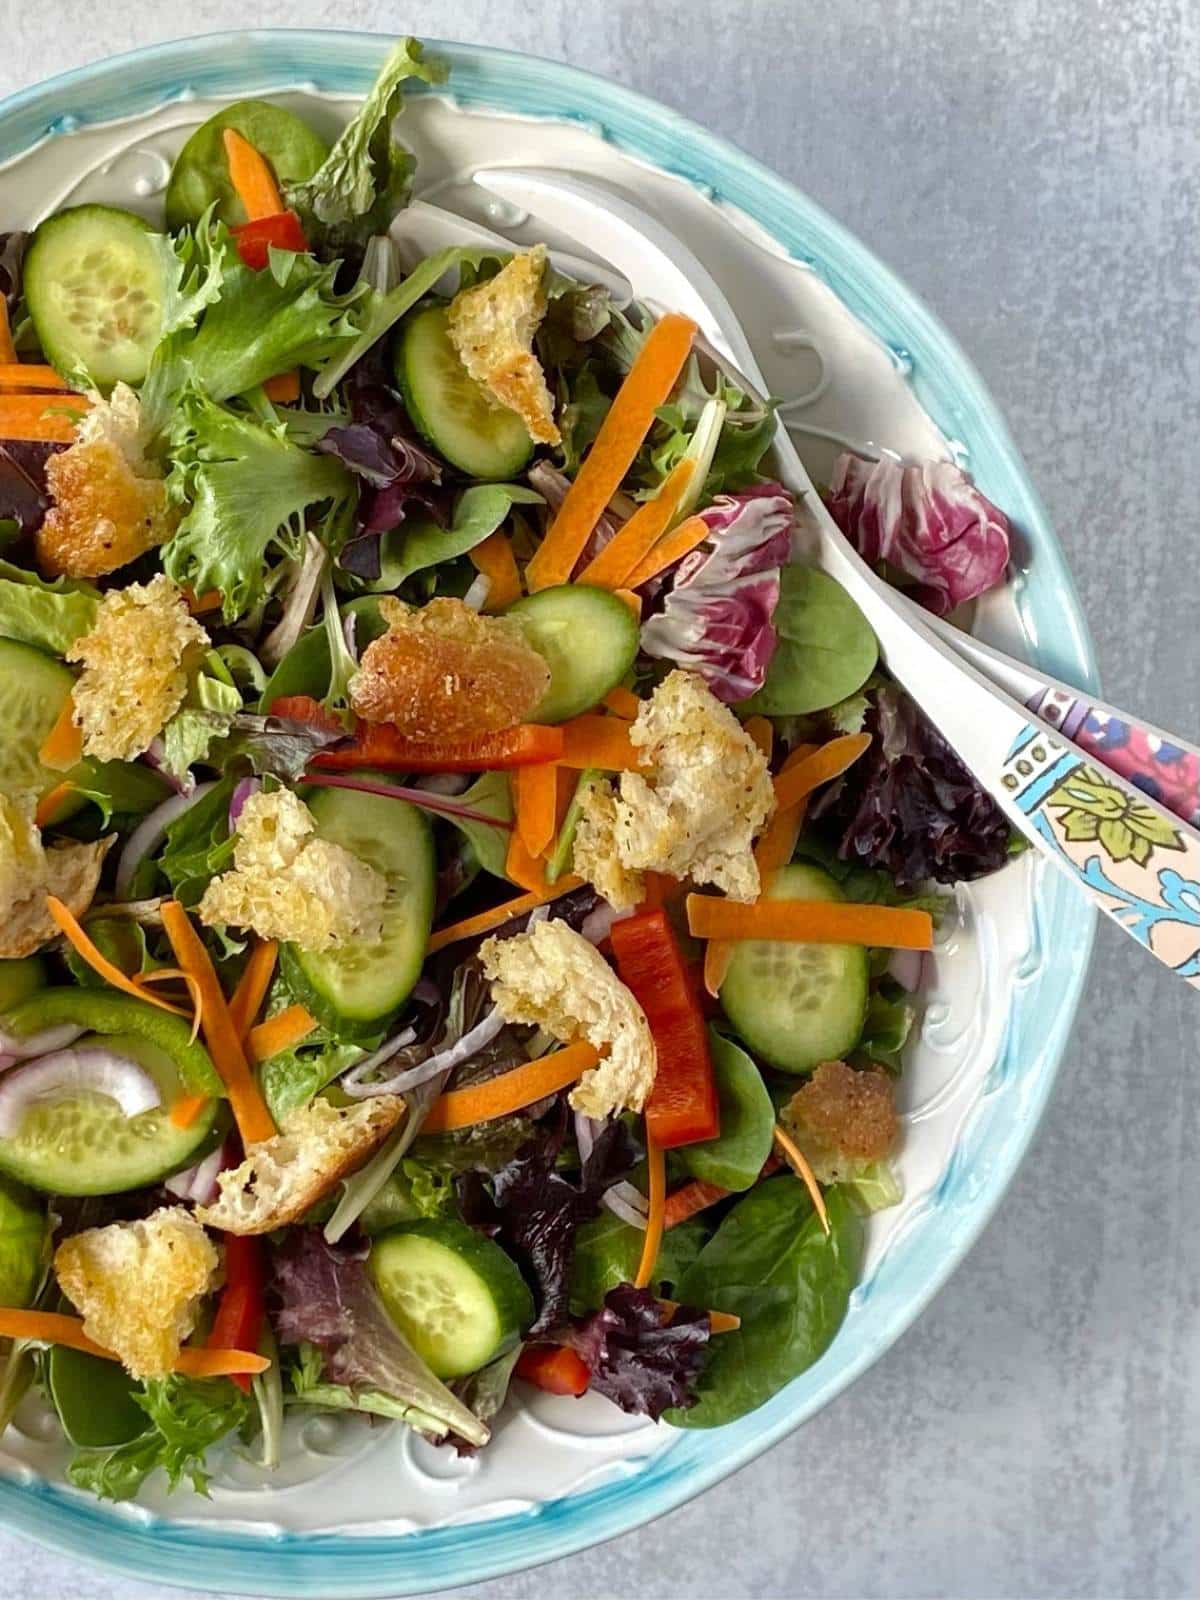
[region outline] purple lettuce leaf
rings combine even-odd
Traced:
[[[727,703],[742,701],[762,687],[778,640],[772,620],[780,595],[780,568],[789,560],[794,504],[779,484],[765,484],[735,495],[721,495],[701,515],[710,530],[709,538],[679,563],[660,612],[644,623],[641,639],[643,651],[652,656],[667,659],[701,674],[716,697]]]
[[[1009,556],[1009,523],[1003,512],[992,504],[957,465],[942,460],[909,467],[887,457],[874,463],[846,453],[836,463],[827,506],[836,523],[868,563],[883,561],[915,581],[915,597],[932,612],[942,615],[1004,581]]]
[[[694,1385],[703,1367],[711,1330],[707,1312],[679,1305],[666,1324],[662,1319],[662,1306],[650,1289],[624,1284],[608,1292],[602,1309],[573,1326],[566,1340],[588,1367],[591,1374],[590,1388],[606,1396],[626,1412],[651,1416],[656,1422],[669,1407],[690,1408],[696,1401]]]
[[[41,525],[51,502],[46,482],[46,463],[50,455],[65,447],[60,445],[18,440],[0,440],[0,522],[12,521],[20,534],[33,534]]]
[[[364,1401],[363,1409],[381,1410],[372,1400],[379,1396],[393,1404],[394,1413],[422,1432],[439,1439],[452,1432],[477,1445],[486,1444],[490,1432],[431,1371],[409,1346],[388,1315],[368,1275],[364,1253],[330,1248],[319,1229],[295,1228],[273,1254],[273,1324],[282,1344],[311,1344],[322,1352],[322,1383],[349,1391],[350,1399]]]
[[[877,690],[863,727],[872,735],[872,745],[842,779],[827,788],[809,812],[814,821],[823,820],[833,829],[841,859],[887,871],[900,888],[914,888],[933,879],[944,884],[975,879],[1002,867],[1010,855],[1010,828],[999,806],[977,783],[932,723],[898,686],[886,683]]]

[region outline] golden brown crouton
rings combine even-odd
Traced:
[[[93,842],[60,841],[44,852],[44,873],[22,897],[7,904],[0,919],[0,959],[19,959],[32,954],[60,932],[47,910],[46,896],[53,895],[64,903],[76,918],[81,917],[91,904],[95,894],[105,856],[116,838],[114,834]]]
[[[53,1265],[60,1287],[84,1319],[84,1333],[118,1357],[136,1379],[161,1378],[172,1372],[183,1342],[195,1327],[200,1302],[213,1286],[220,1266],[218,1252],[197,1221],[183,1206],[160,1209],[144,1220],[112,1224],[70,1236],[58,1246]]]
[[[241,1166],[218,1175],[219,1197],[212,1205],[197,1209],[196,1216],[207,1225],[235,1234],[262,1234],[300,1220],[336,1183],[362,1165],[397,1126],[405,1112],[404,1102],[397,1096],[377,1096],[348,1107],[336,1107],[321,1097],[287,1115],[280,1133],[253,1146]]]
[[[884,1159],[894,1147],[899,1129],[892,1080],[882,1069],[856,1070],[840,1060],[819,1063],[808,1082],[792,1097],[781,1118],[808,1158],[820,1183],[838,1182],[850,1165]]]
[[[557,445],[562,438],[553,418],[553,404],[541,366],[533,352],[533,338],[548,306],[543,283],[547,257],[545,245],[516,256],[490,280],[457,294],[448,311],[448,335],[469,375],[485,387],[502,405],[521,416],[531,436],[536,442]]]
[[[481,616],[457,598],[435,598],[422,608],[409,607],[392,597],[384,597],[379,604],[389,631],[367,646],[349,690],[352,709],[367,722],[391,722],[406,736],[419,740],[464,739],[514,726],[533,712],[549,685],[550,673],[544,658],[527,643],[519,622],[509,618]]]

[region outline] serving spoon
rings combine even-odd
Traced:
[[[930,616],[881,580],[849,544],[826,510],[781,419],[774,443],[780,479],[798,498],[796,550],[814,561],[852,595],[877,635],[881,657],[1019,831],[1119,926],[1192,985],[1200,988],[1200,832],[1192,821],[1198,805],[1184,793],[1177,814],[1133,781],[1156,782],[1156,775],[1129,763],[1131,776],[1112,763],[1121,729],[1127,746],[1147,752],[1166,746],[1200,772],[1200,751],[1110,707],[1083,700],[1067,686],[1040,676]],[[760,391],[766,387],[747,337],[722,290],[692,251],[655,218],[613,191],[550,169],[483,168],[474,175],[479,187],[552,226],[604,263],[599,274],[618,273],[641,302],[672,308],[692,318],[713,347]],[[457,216],[453,221],[483,240],[501,238]],[[572,277],[598,276],[593,263],[572,261]],[[402,212],[392,232],[403,249],[406,223]],[[1077,738],[1091,725],[1100,731],[1087,748]],[[437,222],[426,215],[417,225],[422,231]]]

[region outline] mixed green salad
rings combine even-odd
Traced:
[[[415,166],[402,140],[401,85],[436,86],[443,70],[405,39],[332,149],[297,114],[262,100],[228,105],[183,144],[159,218],[101,205],[77,205],[0,244],[0,1432],[32,1383],[48,1397],[73,1448],[70,1481],[105,1497],[131,1497],[154,1470],[204,1490],[206,1452],[224,1438],[278,1466],[288,1410],[320,1408],[394,1419],[460,1451],[482,1448],[512,1385],[609,1401],[682,1427],[717,1427],[759,1406],[817,1359],[837,1333],[860,1269],[866,1215],[899,1201],[897,1082],[944,885],[997,869],[1012,848],[1005,820],[879,663],[870,627],[835,582],[792,560],[793,497],[770,475],[773,405],[712,355],[688,318],[625,305],[559,272],[547,250],[445,249],[401,275],[396,257]],[[956,467],[844,457],[827,492],[834,516],[867,557],[942,611],[1003,579],[1007,523]]]

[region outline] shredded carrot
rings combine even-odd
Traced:
[[[665,1152],[651,1134],[647,1125],[645,1134],[648,1186],[648,1215],[641,1257],[634,1283],[639,1289],[649,1286],[654,1275],[661,1245],[665,1222],[666,1186]]]
[[[55,818],[61,805],[76,791],[74,785],[66,780],[56,785],[39,799],[35,808],[35,823],[42,828],[48,826]]]
[[[187,1095],[179,1098],[170,1106],[169,1119],[174,1127],[185,1129],[192,1125],[198,1115],[209,1103],[209,1097],[202,1095]]]
[[[568,892],[579,885],[581,880],[563,875],[552,886],[544,890],[532,891],[507,901],[496,907],[435,931],[430,938],[427,954],[431,954],[454,943],[488,933],[519,916]]]
[[[599,1061],[599,1054],[591,1044],[580,1040],[482,1083],[443,1094],[434,1104],[422,1127],[422,1132],[447,1132],[507,1115],[559,1091],[573,1083]]]
[[[618,685],[605,695],[602,703],[612,713],[628,721],[634,720],[639,713],[642,703],[634,693],[625,687]]]
[[[532,858],[539,858],[546,852],[555,837],[557,802],[557,767],[552,763],[543,763],[514,769],[511,780],[515,817],[515,830],[520,836],[521,842]]]
[[[777,1123],[773,1132],[774,1140],[790,1166],[804,1183],[813,1202],[814,1208],[821,1221],[824,1232],[829,1235],[830,1227],[824,1197],[810,1164],[799,1148],[784,1130]]]
[[[693,515],[663,536],[626,579],[629,588],[638,589],[665,570],[680,561],[709,537],[711,529],[700,515]]]
[[[317,1021],[303,1005],[293,1004],[250,1030],[246,1037],[246,1054],[252,1064],[257,1065],[274,1055],[299,1043],[317,1028]]]
[[[744,725],[744,730],[769,762],[773,748],[774,732],[773,725],[767,717],[759,715],[750,716]]]
[[[43,742],[39,752],[39,759],[42,765],[56,771],[65,771],[76,765],[82,758],[82,732],[74,719],[73,695],[68,693],[56,720]]]
[[[90,409],[91,402],[81,395],[72,393],[48,395],[0,395],[0,439],[56,442],[70,444],[75,439],[76,417],[73,413],[82,413]]]
[[[871,743],[871,735],[864,733],[840,735],[794,765],[785,768],[775,780],[775,795],[777,808],[784,809],[794,805],[818,787],[841,775],[864,753]]]
[[[673,467],[654,498],[641,504],[610,541],[575,578],[576,583],[612,589],[627,586],[631,575],[646,557],[674,519],[681,500],[695,469],[695,462],[684,458]]]
[[[496,530],[469,552],[470,560],[478,572],[489,579],[490,585],[483,610],[490,613],[502,611],[522,597],[522,586],[510,538],[500,529]]]
[[[234,129],[226,127],[223,132],[223,140],[229,171],[230,180],[247,214],[249,220],[253,221],[280,214],[285,208],[274,177],[269,166],[259,151]]]
[[[298,368],[268,378],[263,384],[263,391],[267,399],[278,404],[293,404],[300,399],[301,391],[300,374]]]
[[[256,942],[229,1003],[229,1014],[239,1038],[244,1040],[261,1008],[274,975],[278,954],[278,942],[273,940]]]
[[[923,910],[866,904],[784,900],[768,900],[747,904],[691,893],[687,898],[688,925],[693,937],[708,939],[838,943],[897,949],[929,950],[932,946],[932,918]]]
[[[668,400],[690,352],[697,326],[688,318],[669,312],[648,333],[543,541],[526,568],[526,582],[530,592],[567,582],[594,528],[628,472],[660,406]]]
[[[61,1345],[107,1360],[120,1361],[116,1354],[92,1340],[84,1331],[83,1319],[62,1313],[6,1308],[0,1308],[0,1337]],[[271,1364],[269,1360],[254,1353],[232,1350],[209,1350],[186,1347],[181,1350],[173,1368],[177,1372],[195,1377],[225,1376],[235,1373],[256,1373],[266,1370]]]
[[[43,364],[0,361],[0,391],[33,391],[37,390],[70,391],[70,386],[53,367]]]
[[[551,887],[545,879],[546,861],[541,857],[532,856],[518,830],[515,826],[510,836],[505,864],[505,875],[514,883],[531,893],[547,894]]]
[[[199,1033],[202,1016],[203,996],[196,978],[179,968],[161,967],[144,973],[130,974],[132,981],[141,990],[143,986],[166,982],[181,982],[187,991],[191,1008],[192,1025],[190,1042],[194,1043]]]
[[[640,765],[640,754],[630,741],[629,728],[621,719],[588,712],[560,725],[563,736],[562,752],[558,759],[562,766],[580,770],[595,768],[610,771],[636,770]]]
[[[184,586],[181,591],[182,596],[189,612],[193,615],[199,615],[219,609],[224,601],[220,590],[212,589],[197,595],[189,588]]]
[[[82,959],[112,986],[133,997],[176,1015],[188,1017],[187,1010],[155,995],[137,984],[99,951],[67,906],[53,895],[47,895],[46,902],[48,911],[55,924],[76,950]]]
[[[729,1195],[730,1191],[718,1185],[701,1180],[691,1180],[672,1192],[664,1202],[664,1228],[670,1229],[686,1221]]]
[[[741,1326],[741,1319],[737,1315],[719,1311],[711,1310],[706,1313],[709,1319],[710,1331],[713,1335],[735,1331]],[[659,1303],[662,1309],[664,1324],[669,1322],[678,1308],[679,1303],[668,1299],[660,1299]]]
[[[202,1024],[206,1043],[215,1066],[226,1087],[235,1119],[245,1146],[273,1137],[275,1126],[249,1069],[241,1041],[232,1023],[227,1003],[211,961],[185,910],[177,900],[165,901],[161,908],[162,922],[180,966],[198,979],[203,1003]]]
[[[12,338],[6,298],[3,294],[0,294],[0,362],[7,366],[17,364],[19,359]]]

